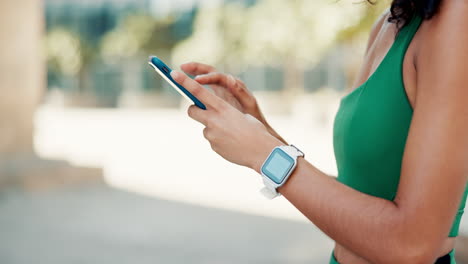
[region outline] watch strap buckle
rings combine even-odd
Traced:
[[[279,194],[281,193],[275,192],[274,192],[268,188],[267,187],[263,187],[262,189],[261,187],[260,193],[265,197],[268,199],[272,200],[273,199],[281,195]]]

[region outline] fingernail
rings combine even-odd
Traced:
[[[227,85],[234,86],[236,85],[236,80],[233,75],[229,74],[228,76],[228,80],[229,84]]]

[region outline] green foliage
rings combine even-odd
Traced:
[[[85,33],[70,28],[80,28],[77,24],[61,27],[51,26],[46,36],[46,49],[50,76],[70,76],[79,79],[78,85],[84,89],[89,85],[91,67],[103,61],[108,64],[115,64],[123,60],[134,61],[151,54],[165,55],[172,52],[173,59],[172,65],[194,60],[229,68],[231,72],[240,71],[249,66],[281,66],[285,68],[285,84],[299,88],[302,84],[293,81],[303,79],[301,75],[305,68],[312,67],[324,57],[337,43],[364,42],[371,25],[389,1],[380,1],[374,6],[364,3],[354,3],[350,1],[322,0],[258,0],[255,4],[245,5],[237,1],[232,1],[216,6],[203,6],[198,11],[193,22],[193,13],[180,17],[170,16],[159,18],[143,13],[134,13],[114,19],[104,19],[115,22],[93,28],[87,21]]]
[[[93,55],[92,49],[83,42],[77,34],[66,29],[60,27],[52,30],[46,34],[45,41],[45,45],[47,61],[50,69],[65,75],[74,76],[78,74],[88,63]]]
[[[173,33],[173,27],[176,21],[174,17],[168,17],[160,19],[144,14],[133,14],[124,18],[120,24],[112,30],[103,35],[95,36],[99,45],[93,45],[84,40],[82,36],[65,27],[52,27],[46,35],[45,40],[46,53],[50,70],[66,75],[75,76],[78,74],[91,63],[100,57],[109,62],[114,62],[120,59],[129,58],[140,55],[156,53],[162,50],[166,51],[171,50],[180,39],[180,37]]]
[[[359,20],[359,22],[352,26],[348,27],[344,29],[338,33],[336,39],[338,43],[344,43],[353,41],[357,39],[363,38],[367,39],[370,30],[372,26],[378,18],[389,5],[389,1],[377,1],[372,4],[365,2],[361,3],[368,6],[364,11]]]
[[[162,19],[158,19],[152,16],[139,14],[137,15],[130,15],[114,30],[104,36],[101,45],[101,51],[103,58],[107,61],[113,61],[124,58],[129,58],[137,55],[157,53],[158,51],[165,50],[171,50],[179,40],[173,32],[173,26],[175,22],[175,17],[167,17]]]
[[[248,65],[278,65],[288,61],[300,67],[317,63],[328,50],[336,44],[338,34],[348,28],[356,28],[363,29],[367,25],[361,17],[365,13],[367,18],[368,6],[364,4],[353,4],[348,1],[302,0],[283,1],[279,0],[262,0],[251,6],[246,6],[236,3],[229,3],[218,7],[201,9],[196,17],[194,27],[194,34],[188,39],[182,42],[175,48],[174,59],[178,64],[189,60],[197,60],[217,65],[229,65],[235,67],[244,67]],[[349,31],[349,35],[358,34],[357,30]]]

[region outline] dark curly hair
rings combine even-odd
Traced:
[[[431,19],[438,11],[441,4],[442,0],[393,0],[390,9],[391,14],[388,21],[392,23],[396,23],[397,27],[400,29],[407,25],[409,21],[414,15],[418,15],[425,19]],[[373,0],[367,0],[371,2]]]

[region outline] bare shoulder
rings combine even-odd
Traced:
[[[371,35],[377,35],[380,30],[385,22],[386,21],[387,21],[390,14],[390,10],[388,9],[386,9],[379,17],[374,24],[371,31]]]
[[[468,1],[462,0],[449,0],[442,2],[439,12],[431,19],[424,22],[424,36],[419,49],[417,62],[418,74],[418,87],[421,83],[421,89],[418,88],[418,97],[423,94],[445,98],[449,96],[456,101],[461,100],[460,95],[468,95],[468,91],[465,87],[468,82],[468,75],[465,73],[468,66],[468,25]]]
[[[386,9],[379,17],[373,25],[371,31],[367,47],[367,52],[369,49],[374,43],[385,22],[387,21],[390,14],[390,13],[389,9]]]
[[[446,37],[456,32],[458,36],[467,35],[466,27],[468,22],[468,18],[467,14],[468,10],[468,1],[462,0],[452,0],[448,1],[442,1],[442,3],[438,13],[429,21],[431,33],[436,34],[436,33],[441,34]]]

